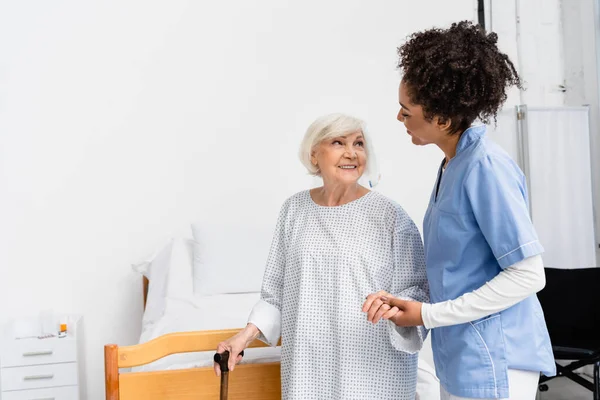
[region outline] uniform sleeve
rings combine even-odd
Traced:
[[[424,252],[422,240],[419,232],[413,221],[407,215],[398,216],[394,229],[393,238],[394,275],[392,282],[391,294],[400,299],[418,301],[424,303],[429,302],[429,290],[426,273]],[[420,351],[427,334],[427,330],[424,326],[414,327],[398,327],[392,322],[387,320],[390,339],[392,344],[396,350],[412,354]]]
[[[469,172],[465,181],[466,194],[476,220],[499,265],[503,269],[525,259],[543,253],[543,248],[539,241],[529,215],[525,178],[515,165],[509,161],[490,157],[483,157]]]
[[[260,331],[259,339],[272,346],[276,346],[281,334],[281,305],[286,254],[285,233],[285,224],[287,219],[288,209],[288,202],[285,203],[280,212],[270,249],[262,285],[261,298],[253,308],[250,315],[248,322],[257,326]]]
[[[542,289],[545,285],[545,272],[543,262],[540,254],[526,259],[506,268],[491,280],[472,292],[467,293],[455,299],[433,304],[423,304],[422,315],[425,327],[431,329],[444,326],[455,325],[477,320],[504,310],[531,296]]]

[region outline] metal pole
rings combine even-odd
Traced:
[[[516,122],[518,145],[518,153],[519,159],[517,160],[526,178],[526,182],[529,201],[528,205],[530,216],[532,216],[531,201],[531,187],[529,178],[530,174],[529,149],[527,115],[527,106],[522,104],[515,106],[516,114]]]

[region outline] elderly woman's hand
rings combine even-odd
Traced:
[[[384,291],[370,294],[363,305],[362,311],[367,313],[367,320],[375,324],[381,319],[388,319],[398,326],[418,326],[423,325],[421,313],[422,303],[416,301],[404,300],[396,298]]]
[[[236,364],[242,360],[241,352],[247,348],[249,344],[257,338],[260,332],[256,326],[252,324],[248,324],[245,328],[232,337],[220,343],[217,348],[217,353],[222,353],[229,350],[230,357],[229,355],[228,367],[230,371],[233,371]],[[220,377],[221,371],[219,364],[215,362],[214,367],[215,374]]]
[[[379,291],[379,292],[368,295],[362,307],[362,311],[367,313],[367,320],[375,324],[381,319],[390,319],[399,312],[398,308],[385,303],[381,300],[382,297],[391,298],[392,296],[388,293],[384,291]]]

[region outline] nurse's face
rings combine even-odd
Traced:
[[[438,144],[442,142],[447,135],[448,124],[441,124],[437,116],[428,121],[424,116],[422,106],[413,103],[409,95],[407,87],[403,80],[399,87],[399,97],[400,109],[397,116],[398,120],[403,123],[406,129],[407,133],[411,136],[413,144],[417,145]]]

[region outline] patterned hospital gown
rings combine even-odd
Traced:
[[[288,198],[281,210],[267,263],[260,300],[254,307],[249,319],[262,332],[261,339],[272,345],[276,344],[281,334],[282,343],[281,360],[282,396],[284,400],[333,399],[407,399],[414,400],[417,374],[417,354],[426,333],[424,328],[399,328],[389,321],[380,321],[374,325],[368,321],[361,309],[367,295],[380,290],[385,290],[398,297],[426,302],[428,297],[422,241],[418,230],[411,219],[401,207],[377,192],[370,192],[356,200],[341,206],[329,207],[317,205],[306,190]]]

